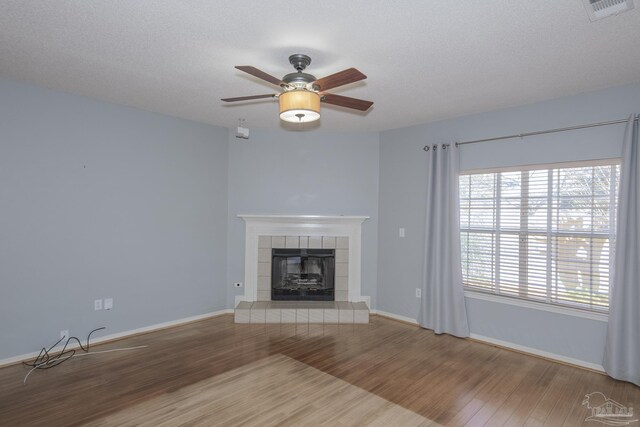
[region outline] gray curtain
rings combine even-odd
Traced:
[[[462,280],[460,246],[458,180],[459,166],[458,149],[452,144],[447,146],[443,145],[432,145],[427,153],[427,184],[425,251],[421,306],[419,321],[420,325],[437,333],[446,333],[461,337],[469,337],[469,332]]]
[[[613,273],[607,336],[604,358],[604,367],[607,373],[614,378],[631,382],[640,386],[640,232],[639,225],[640,219],[639,148],[638,121],[632,116],[627,124],[623,149],[620,184],[615,252],[615,263]]]

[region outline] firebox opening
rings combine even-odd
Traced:
[[[335,255],[335,249],[272,249],[272,277],[271,300],[297,300],[334,301]]]

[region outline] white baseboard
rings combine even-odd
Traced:
[[[91,339],[91,344],[94,345],[107,342],[126,337],[139,334],[163,329],[213,317],[225,314],[232,314],[234,309],[224,309],[217,311],[203,314],[180,319],[161,323],[108,335]],[[37,351],[0,360],[0,367],[14,364],[33,359],[39,355],[40,351]],[[80,348],[77,342],[76,344],[67,346],[67,350]],[[60,345],[50,351],[57,352],[62,350],[64,346]]]
[[[395,314],[386,312],[379,310],[370,310],[370,314],[374,314],[378,315],[403,322],[412,324],[417,326],[418,324],[417,320],[412,318]]]
[[[501,347],[559,362],[584,368],[603,373],[605,372],[603,366],[596,364],[549,352],[544,351],[529,347],[472,333],[469,337],[477,341]],[[417,319],[415,319],[378,310],[372,310],[370,313],[411,324],[418,325]]]
[[[476,334],[471,333],[469,337],[475,340],[524,353],[530,354],[536,356],[584,368],[603,373],[605,372],[603,366],[589,362],[584,361],[561,355],[544,351],[529,347]]]
[[[525,346],[480,335],[471,332],[470,338],[485,343],[521,352],[572,365],[577,366],[604,373],[605,372],[603,366],[596,364],[553,353],[548,352]],[[189,317],[157,324],[104,336],[92,339],[92,344],[99,344],[130,336],[153,331],[218,316],[225,314],[233,314],[234,309],[224,309],[218,311]],[[0,360],[0,367],[15,364],[23,361],[30,360],[38,356],[39,352],[24,354]],[[370,314],[378,315],[418,326],[417,320],[404,316],[386,312],[379,310],[370,310]],[[51,350],[55,352],[62,350],[62,345]],[[67,349],[75,349],[79,347],[77,344],[72,346],[68,346]]]

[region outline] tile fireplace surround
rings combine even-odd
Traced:
[[[245,221],[245,294],[236,296],[236,320],[240,323],[281,323],[275,316],[248,316],[243,312],[252,306],[263,310],[279,302],[271,302],[271,248],[320,248],[335,249],[336,274],[335,281],[335,301],[328,304],[341,304],[341,309],[354,309],[360,311],[360,324],[365,317],[361,310],[366,310],[366,319],[368,323],[369,296],[361,296],[361,224],[370,217],[364,216],[270,215],[237,215]],[[298,321],[317,323],[351,323],[356,316],[338,316],[325,316],[326,319],[315,316],[298,316]],[[287,305],[288,309],[301,309],[326,308],[318,301],[289,301]],[[289,323],[292,319],[287,319],[283,322]],[[320,309],[318,313],[324,312]]]

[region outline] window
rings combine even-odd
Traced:
[[[620,168],[616,161],[608,161],[544,166],[460,175],[460,217],[463,281],[467,289],[596,311],[608,311],[610,274],[612,266],[618,184]]]

